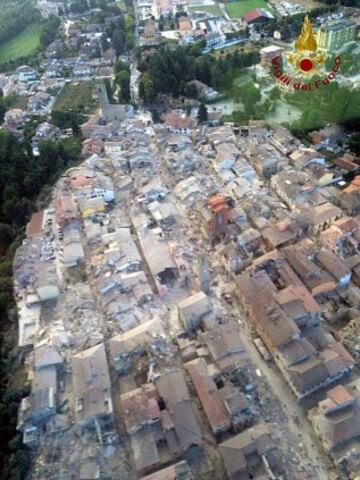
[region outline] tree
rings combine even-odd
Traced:
[[[71,127],[74,135],[78,135],[80,132],[80,128],[78,115],[75,113],[74,112],[71,116]]]
[[[139,94],[142,99],[146,102],[148,103],[152,103],[155,99],[157,94],[155,89],[153,80],[151,78],[148,74],[144,74],[140,76],[139,87]]]
[[[110,103],[113,103],[113,90],[110,79],[106,78],[104,79],[104,83],[107,93],[108,99]]]
[[[291,29],[288,23],[286,22],[285,22],[280,31],[282,40],[287,41],[291,39],[292,33]]]
[[[119,29],[115,29],[112,35],[112,44],[117,56],[119,56],[124,50],[124,44],[123,37],[120,30]]]
[[[185,88],[185,95],[190,98],[195,99],[197,99],[198,95],[198,91],[197,87],[193,84],[187,84]]]
[[[125,71],[123,70],[130,72],[130,68],[128,64],[127,64],[123,61],[120,59],[118,60],[117,60],[114,66],[114,71],[115,75],[116,75],[122,71]]]
[[[300,118],[297,123],[299,124],[300,131],[301,130],[305,132],[322,126],[323,126],[323,122],[321,118],[321,114],[318,109],[314,109],[311,107],[306,107],[302,113]]]
[[[79,139],[70,137],[65,139],[61,141],[60,148],[61,155],[65,162],[68,163],[72,162],[78,158],[80,158],[79,157],[81,153],[81,142]]]
[[[14,234],[13,230],[10,225],[4,223],[0,223],[0,248],[4,247],[8,247],[13,240],[14,238]],[[4,195],[3,197],[3,202],[4,200]]]
[[[281,95],[280,89],[276,86],[270,91],[270,92],[269,96],[270,100],[274,101],[280,99]]]
[[[194,90],[188,89],[187,85],[189,81],[196,79],[220,91],[225,92],[231,89],[234,79],[239,73],[239,69],[253,65],[259,61],[259,57],[258,52],[249,52],[229,54],[224,58],[217,58],[212,55],[202,55],[201,41],[195,44],[185,47],[178,47],[174,49],[163,47],[148,58],[139,62],[139,70],[144,73],[146,72],[152,80],[156,93],[161,93],[173,95],[175,97],[186,94],[192,96],[195,94]]]
[[[47,47],[55,38],[57,34],[57,31],[60,25],[60,20],[57,16],[53,15],[51,15],[43,26],[42,31],[40,38],[40,42],[42,47],[43,48]]]
[[[107,8],[107,1],[105,0],[98,0],[97,4],[98,8],[100,8],[102,10],[106,10]]]
[[[348,143],[350,150],[357,155],[360,155],[360,133],[355,133],[351,135],[351,136]]]
[[[2,123],[4,120],[5,115],[6,111],[7,110],[5,105],[3,99],[0,99],[0,122]]]
[[[252,82],[248,82],[240,87],[240,95],[242,103],[244,104],[245,110],[249,115],[253,115],[255,113],[256,105],[261,99],[261,92]]]
[[[130,92],[130,75],[128,71],[127,70],[123,70],[117,75],[115,80],[120,89],[119,94],[119,103],[128,103],[131,97]]]
[[[125,43],[127,50],[132,50],[132,49],[134,46],[134,36],[133,31],[127,31],[125,37]]]
[[[103,33],[101,37],[100,43],[101,41],[101,47],[103,51],[106,51],[109,47],[110,45],[107,34],[105,33]]]
[[[203,103],[201,103],[198,110],[197,117],[199,123],[204,123],[208,121],[208,113],[206,105]]]

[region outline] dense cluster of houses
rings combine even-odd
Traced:
[[[187,458],[190,450],[206,451],[209,441],[203,422],[207,423],[213,438],[210,443],[220,456],[229,479],[249,475],[280,474],[284,467],[279,450],[272,438],[271,426],[256,417],[250,382],[235,383],[253,370],[237,324],[226,319],[226,309],[198,271],[198,250],[192,234],[204,249],[209,248],[236,284],[234,295],[239,299],[254,329],[298,401],[326,387],[333,406],[320,406],[311,413],[311,422],[331,453],[346,440],[356,441],[356,421],[349,433],[329,439],[328,432],[335,416],[343,423],[356,416],[357,392],[342,386],[344,400],[334,397],[332,384],[348,376],[360,355],[352,342],[347,343],[349,350],[323,326],[335,315],[338,304],[345,310],[359,300],[359,223],[355,212],[344,211],[340,200],[343,194],[358,197],[357,176],[343,184],[344,163],[329,164],[319,151],[305,147],[284,128],[253,121],[244,127],[221,126],[197,129],[192,118],[174,110],[163,117],[159,126],[144,117],[113,119],[105,125],[94,124],[89,137],[83,143],[84,164],[67,171],[59,181],[50,207],[33,215],[27,227],[27,236],[14,258],[14,277],[19,316],[19,346],[27,352],[31,393],[21,404],[18,427],[26,445],[42,449],[61,433],[65,449],[75,437],[78,452],[83,438],[93,438],[94,445],[119,447],[117,419],[122,418],[129,439],[135,472],[145,478],[176,478],[178,470],[187,478],[195,478],[197,467]],[[120,403],[114,401],[114,378],[131,383],[120,391]],[[350,465],[354,456],[342,453]],[[199,416],[197,401],[201,404],[203,417]],[[86,468],[78,458],[77,468]]]
[[[350,152],[343,153],[337,141],[323,130],[311,132],[312,145],[306,147],[283,127],[256,120],[237,128],[230,124],[220,125],[220,111],[209,108],[208,124],[199,126],[195,118],[182,110],[165,111],[156,125],[146,111],[136,115],[132,105],[111,104],[102,78],[112,78],[117,55],[113,48],[102,48],[102,39],[111,18],[104,25],[69,21],[64,34],[49,45],[38,69],[24,65],[2,80],[4,95],[15,93],[25,100],[26,106],[7,110],[2,127],[20,138],[27,123],[35,117],[41,118],[32,138],[33,155],[39,155],[39,142],[68,135],[50,122],[51,108],[60,89],[68,82],[97,78],[95,93],[100,108],[81,126],[83,163],[64,172],[53,190],[49,206],[31,216],[24,240],[13,257],[14,289],[18,313],[18,346],[24,358],[30,391],[20,404],[17,427],[26,446],[37,450],[36,471],[40,478],[50,477],[48,466],[64,478],[141,478],[145,480],[191,480],[205,473],[230,480],[257,478],[314,478],[314,467],[286,449],[266,410],[266,402],[256,390],[264,385],[260,370],[254,371],[242,325],[248,324],[263,360],[273,362],[297,402],[321,392],[324,398],[308,414],[314,430],[333,459],[351,472],[359,471],[359,415],[360,389],[358,380],[347,383],[360,359],[359,329],[360,275],[360,160]],[[216,4],[203,0],[141,0],[136,3],[140,22],[139,45],[150,48],[170,39],[186,44],[205,39],[208,50],[221,45],[248,26],[268,21],[272,15],[258,7],[236,21],[200,10]],[[188,82],[202,101],[215,101],[220,94],[199,80]],[[280,48],[272,46],[262,50],[262,64],[266,68]],[[38,1],[43,17],[52,13],[60,4],[44,0]],[[282,8],[287,12],[293,8],[285,2]],[[229,308],[235,301],[243,310]]]

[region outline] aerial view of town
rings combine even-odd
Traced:
[[[0,0],[0,480],[360,480],[360,0]]]

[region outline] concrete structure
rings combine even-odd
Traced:
[[[221,194],[208,198],[208,203],[207,208],[202,209],[202,214],[206,223],[206,233],[211,241],[216,239],[220,237],[225,231],[228,221],[228,215],[229,207],[226,201],[225,196]]]
[[[265,47],[260,50],[261,62],[261,64],[265,67],[271,67],[271,61],[275,58],[281,56],[284,51],[285,50],[281,47],[275,45],[272,45]]]
[[[98,345],[72,356],[71,363],[72,367],[73,389],[75,397],[75,415],[78,425],[82,427],[93,425],[95,423],[101,429],[100,423],[101,419],[112,416],[113,410],[111,395],[111,385],[104,343]]]
[[[275,448],[275,444],[270,435],[270,431],[267,424],[261,423],[219,444],[219,450],[224,462],[227,473],[230,480],[257,478],[275,478],[272,473],[270,464],[267,458]]]
[[[179,303],[178,306],[179,317],[184,326],[184,328],[188,331],[196,330],[200,325],[205,316],[209,314],[212,310],[211,304],[206,294],[201,291],[187,298]]]
[[[316,39],[318,47],[331,51],[338,50],[345,43],[355,40],[356,34],[356,24],[350,19],[342,19],[340,20],[336,20],[330,21],[322,25],[318,30],[316,34]]]
[[[253,272],[244,272],[235,279],[238,287],[238,295],[252,322],[264,343],[272,355],[275,362],[297,398],[301,399],[326,386],[349,373],[354,364],[354,360],[341,344],[326,336],[321,327],[306,327],[302,321],[297,325],[294,318],[295,312],[291,313],[290,304],[286,306],[283,299],[276,296],[277,288],[271,279],[272,273],[268,266],[264,265],[264,269]],[[276,282],[287,279],[288,284],[298,284],[297,278],[292,275],[291,270],[287,270]],[[316,307],[316,303],[312,306],[311,298],[306,302],[310,303],[307,308],[311,310]]]
[[[25,66],[21,66],[16,69],[16,73],[20,82],[27,82],[35,80],[37,77],[37,72],[33,68],[23,65]]]
[[[154,473],[141,478],[141,480],[184,480],[193,480],[194,478],[188,463],[184,460],[170,466],[160,470]]]
[[[336,456],[337,450],[342,450],[341,455],[343,457],[349,452],[360,454],[360,445],[359,441],[360,433],[360,386],[358,380],[347,386],[339,385],[329,390],[325,399],[319,402],[318,406],[309,411],[309,417],[316,433],[320,438],[326,451],[330,452]]]
[[[183,373],[181,370],[172,370],[154,378],[154,384],[148,383],[134,390],[121,395],[120,400],[126,428],[129,435],[136,469],[138,473],[144,473],[174,459],[178,459],[192,447],[202,445],[202,435]],[[169,477],[159,476],[154,478],[171,478],[172,471],[164,471]]]
[[[194,387],[202,405],[213,433],[216,434],[223,432],[229,429],[231,425],[230,417],[215,383],[208,373],[206,362],[202,359],[196,359],[185,364],[185,367],[191,377]]]
[[[274,18],[272,14],[265,10],[258,8],[253,9],[247,12],[241,17],[248,25],[255,24],[263,23],[267,22],[273,18]]]
[[[238,370],[240,370],[247,365],[248,356],[240,337],[240,334],[236,327],[233,323],[225,323],[212,328],[199,335],[201,339],[208,350],[210,359],[214,362],[219,372],[225,373],[230,375]]]

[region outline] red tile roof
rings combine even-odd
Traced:
[[[338,385],[328,391],[328,397],[332,399],[336,404],[340,404],[348,402],[352,400],[353,400],[353,395],[342,385]]]
[[[245,13],[242,17],[242,19],[246,21],[248,23],[250,23],[259,19],[266,16],[262,10],[257,8]]]
[[[42,231],[42,227],[44,214],[44,211],[34,213],[31,217],[30,222],[27,224],[26,229],[26,233],[28,237],[38,236],[41,235]]]
[[[185,364],[185,367],[191,378],[198,396],[204,409],[206,415],[212,429],[213,433],[227,430],[231,424],[230,419],[223,401],[222,400],[216,385],[208,373],[206,362],[202,359],[196,359]]]
[[[184,117],[174,112],[171,112],[164,114],[161,118],[165,124],[165,125],[170,126],[174,128],[180,129],[183,128],[189,128],[192,126],[192,122],[191,118],[187,117]]]

